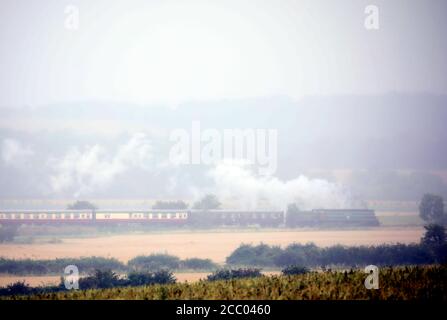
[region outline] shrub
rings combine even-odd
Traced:
[[[134,270],[145,271],[151,271],[167,269],[178,269],[180,265],[180,259],[175,256],[167,254],[152,254],[148,256],[138,256],[132,259],[128,262],[128,266]]]
[[[227,280],[243,278],[250,278],[261,277],[262,275],[260,271],[262,269],[252,268],[240,268],[238,269],[224,269],[218,270],[213,273],[212,274],[207,276],[207,280],[210,281],[223,280]]]
[[[117,274],[116,274],[110,270],[104,270],[106,271],[99,270],[95,270],[94,274],[90,276],[81,278],[79,280],[79,287],[84,290],[86,289],[109,288],[119,286],[125,283],[119,278]]]
[[[240,265],[267,266],[274,266],[274,261],[276,258],[282,251],[280,247],[272,246],[272,247],[262,243],[256,246],[251,245],[243,244],[234,251],[226,260],[227,264]]]
[[[29,294],[33,292],[33,288],[32,288],[27,284],[23,281],[18,281],[16,282],[9,285],[8,284],[6,288],[0,288],[0,295],[24,295]]]
[[[282,270],[282,274],[285,275],[296,275],[305,274],[309,272],[310,270],[307,268],[303,266],[292,265],[287,267]]]
[[[144,285],[163,284],[168,284],[175,283],[176,280],[172,272],[167,270],[161,270],[151,273],[150,272],[144,273],[137,273],[135,272],[128,274],[127,279],[126,286],[140,286]]]
[[[208,270],[217,268],[217,266],[213,261],[209,259],[191,258],[190,259],[186,259],[181,262],[181,266],[186,269],[195,269]]]
[[[172,272],[167,270],[161,270],[154,272],[139,273],[135,272],[129,273],[125,279],[120,279],[117,274],[116,274],[110,270],[103,271],[97,269],[94,274],[90,276],[81,278],[79,280],[79,287],[83,290],[87,289],[108,288],[130,286],[137,286],[159,284],[171,284],[177,282]]]

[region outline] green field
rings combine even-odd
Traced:
[[[423,267],[406,267],[386,268],[380,269],[379,280],[379,290],[369,290],[365,288],[364,283],[367,275],[361,270],[351,270],[344,272],[313,272],[302,275],[290,276],[265,276],[256,278],[221,281],[201,281],[193,283],[180,283],[176,284],[89,290],[42,294],[33,296],[11,297],[15,299],[120,299],[236,299],[291,299],[295,300],[306,299],[323,299],[327,300],[352,299],[383,299],[409,300],[413,299],[424,300],[447,300],[447,266],[427,266]]]

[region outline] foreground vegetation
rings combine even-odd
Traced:
[[[240,279],[209,281],[204,280],[194,283],[178,283],[162,285],[158,285],[77,291],[68,291],[52,293],[44,293],[28,296],[14,296],[13,299],[331,299],[394,299],[447,300],[447,266],[442,266],[384,268],[380,270],[380,288],[376,290],[367,290],[364,285],[366,274],[361,270],[352,270],[344,272],[306,272],[302,274],[286,276],[263,276]]]

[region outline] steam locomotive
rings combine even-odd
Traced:
[[[148,224],[183,225],[194,227],[245,226],[256,225],[263,227],[277,227],[284,226],[288,227],[343,226],[379,226],[374,210],[364,209],[317,209],[310,211],[289,212],[268,210],[262,211],[220,210],[93,210],[87,209],[85,210],[0,210],[0,224],[74,224],[78,223],[95,224],[141,223]]]

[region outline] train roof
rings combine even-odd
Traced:
[[[167,213],[172,212],[208,212],[231,213],[248,213],[246,212],[255,213],[278,213],[284,211],[278,210],[228,210],[224,209],[214,210],[200,210],[192,209],[194,210],[186,209],[146,209],[148,210],[140,209],[135,210],[131,209],[102,209],[100,210],[93,210],[97,213],[130,213],[128,212],[137,213],[165,212]],[[34,210],[30,209],[0,209],[0,212],[7,213],[50,213],[73,212],[77,212],[94,211],[91,209],[79,209],[75,210],[69,209],[38,209]]]

